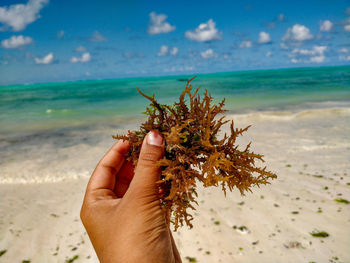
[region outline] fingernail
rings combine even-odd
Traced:
[[[159,132],[155,131],[150,131],[148,135],[147,136],[147,142],[149,145],[162,146],[163,144],[163,138]]]

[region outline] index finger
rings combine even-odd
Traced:
[[[105,155],[98,164],[95,169],[90,179],[87,187],[86,194],[104,192],[106,191],[97,191],[100,190],[108,190],[112,192],[108,194],[114,194],[114,191],[116,179],[116,175],[122,166],[125,159],[125,155],[128,151],[130,146],[128,141],[119,140],[119,141],[112,146],[112,147]]]

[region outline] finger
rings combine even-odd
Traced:
[[[114,144],[110,150],[105,155],[101,160],[95,169],[91,177],[87,187],[87,194],[92,193],[97,191],[95,190],[108,190],[113,191],[115,186],[116,179],[116,175],[119,170],[123,164],[125,158],[124,156],[128,151],[130,147],[128,141],[119,140],[116,144]]]
[[[175,241],[172,234],[171,230],[169,229],[171,240],[172,247],[174,255],[175,261],[176,263],[178,262],[182,262],[181,259],[181,257],[176,245]]]
[[[140,154],[135,171],[134,177],[130,185],[128,192],[133,195],[138,195],[149,196],[153,198],[159,198],[157,193],[158,188],[156,183],[160,178],[160,168],[156,164],[157,161],[161,159],[164,155],[164,141],[162,135],[157,131],[150,131],[146,136],[143,142],[141,149]]]
[[[116,178],[116,182],[114,191],[116,194],[118,198],[122,198],[126,192],[134,175],[134,166],[132,162],[126,161],[125,161],[123,165],[119,171]]]

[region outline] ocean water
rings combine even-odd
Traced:
[[[0,183],[34,183],[53,182],[89,177],[99,159],[114,142],[111,135],[123,133],[128,129],[136,129],[145,117],[142,113],[149,102],[136,91],[137,86],[145,93],[150,95],[154,93],[160,103],[171,103],[178,98],[190,76],[165,77],[139,78],[25,85],[0,87]],[[350,67],[339,67],[256,71],[208,74],[199,74],[192,83],[193,87],[201,86],[200,93],[207,89],[217,101],[226,98],[226,108],[233,117],[238,128],[253,125],[245,138],[254,142],[253,147],[257,146],[258,152],[274,158],[269,152],[273,153],[275,148],[283,148],[286,141],[281,139],[282,135],[289,138],[294,136],[293,131],[297,130],[301,132],[298,136],[309,136],[307,140],[296,139],[293,146],[296,154],[303,149],[316,149],[327,146],[330,139],[333,146],[350,147],[348,136],[350,129]],[[268,132],[269,136],[268,142],[262,136]],[[317,138],[312,134],[320,134]]]
[[[27,130],[35,130],[84,125],[89,125],[100,122],[117,121],[126,121],[136,118],[142,118],[142,113],[149,102],[137,93],[136,87],[140,88],[143,92],[150,95],[154,93],[160,103],[172,103],[179,95],[184,88],[187,80],[193,76],[173,76],[171,77],[158,77],[69,82],[10,86],[0,86],[0,135]],[[201,86],[200,95],[206,89],[210,92],[216,101],[226,98],[226,109],[235,113],[251,111],[280,110],[296,107],[313,107],[316,103],[350,101],[350,66],[335,67],[289,69],[254,71],[208,74],[200,74],[192,82],[193,87]]]

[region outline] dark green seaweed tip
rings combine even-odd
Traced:
[[[191,257],[187,256],[186,259],[190,262],[197,262],[197,259],[195,257]]]
[[[325,238],[329,236],[329,234],[327,232],[323,231],[314,231],[309,234],[314,237]]]
[[[339,199],[334,199],[334,201],[340,203],[349,204],[350,202],[348,200],[341,198],[337,198]]]
[[[79,257],[80,256],[76,255],[71,258],[67,260],[66,259],[66,263],[71,263],[78,259]]]

